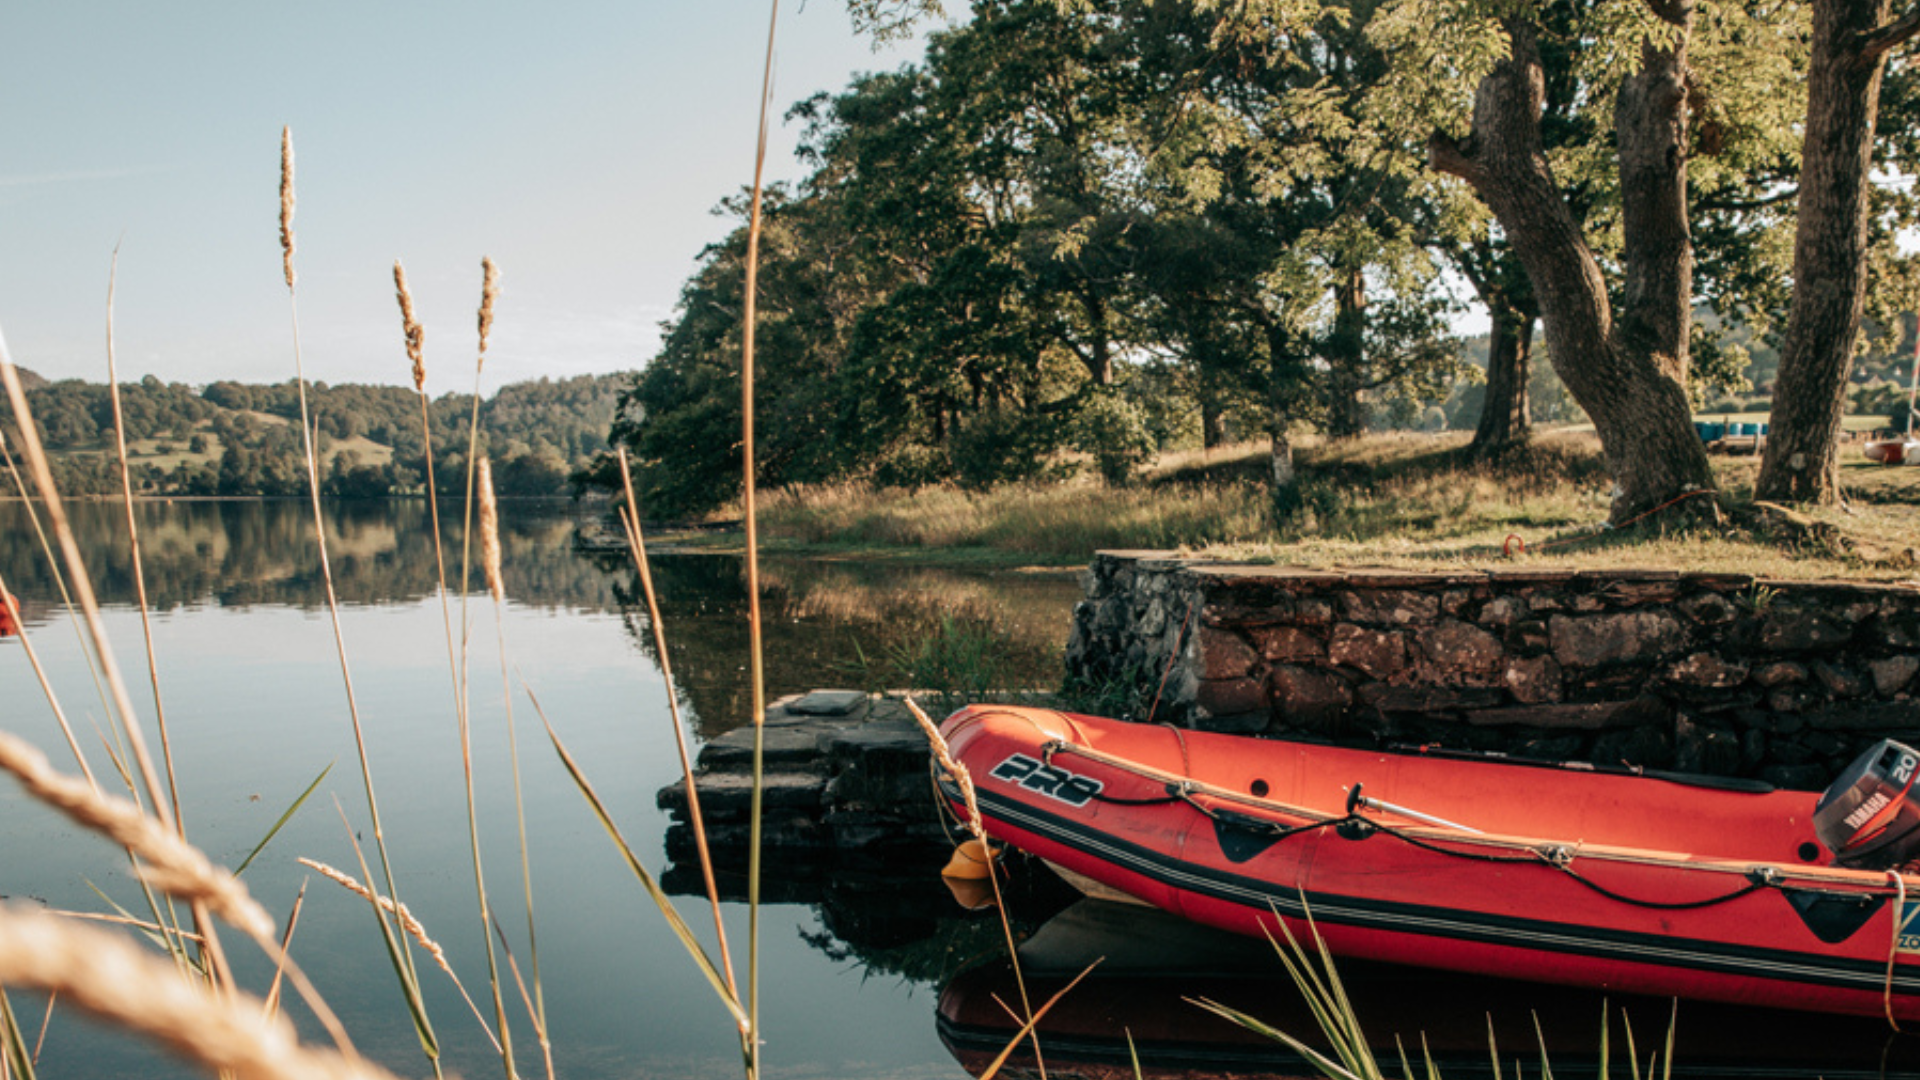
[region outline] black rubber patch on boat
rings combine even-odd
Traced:
[[[1786,888],[1781,891],[1808,929],[1823,943],[1838,944],[1848,939],[1871,919],[1885,904],[1886,896],[1865,896]]]
[[[1230,862],[1238,864],[1247,862],[1277,843],[1280,837],[1275,835],[1272,823],[1261,819],[1217,809],[1211,815],[1217,841],[1223,854]]]

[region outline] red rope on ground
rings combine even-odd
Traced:
[[[1695,489],[1681,494],[1667,501],[1617,525],[1603,523],[1599,531],[1536,545],[1533,550],[1540,551],[1588,540],[1607,532],[1623,529],[1690,498],[1716,494],[1715,489]],[[1516,534],[1509,534],[1503,544],[1502,555],[1508,558],[1513,557],[1515,546],[1524,555],[1528,549],[1525,540]]]

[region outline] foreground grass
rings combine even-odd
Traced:
[[[1306,441],[1297,449],[1302,506],[1291,518],[1277,523],[1267,502],[1267,448],[1259,443],[1167,456],[1130,487],[1110,488],[1090,476],[1050,485],[1013,485],[982,493],[946,487],[909,491],[852,485],[784,489],[770,496],[762,508],[762,530],[774,546],[803,551],[1006,564],[1076,565],[1103,549],[1157,549],[1238,560],[1323,565],[1371,565],[1433,570],[1519,565],[1592,567],[1639,566],[1743,572],[1770,577],[1902,580],[1915,575],[1912,537],[1920,536],[1920,468],[1886,468],[1865,461],[1851,445],[1842,449],[1848,507],[1792,515],[1763,514],[1758,528],[1663,531],[1657,523],[1623,530],[1605,530],[1610,484],[1591,432],[1569,431],[1543,434],[1529,447],[1493,464],[1464,462],[1465,435],[1382,434],[1344,442]],[[1717,457],[1715,465],[1723,491],[1736,507],[1749,507],[1757,457]]]

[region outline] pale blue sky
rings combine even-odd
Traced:
[[[297,261],[301,328],[309,377],[332,382],[406,382],[408,374],[391,282],[391,261],[404,259],[426,331],[430,391],[471,387],[480,257],[490,254],[503,270],[486,383],[639,367],[650,354],[697,252],[726,229],[710,208],[749,181],[768,9],[765,0],[363,2],[23,0],[0,7],[0,272],[0,324],[15,362],[49,376],[103,380],[106,282],[113,246],[122,242],[114,325],[122,379],[283,381],[294,371],[277,233],[279,129],[292,126],[298,160]],[[838,0],[783,1],[777,50],[776,113],[815,91],[840,89],[855,72],[892,69],[919,56],[919,42],[876,52],[854,33]],[[793,129],[775,128],[769,176],[794,179]]]

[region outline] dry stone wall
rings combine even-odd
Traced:
[[[1083,688],[1127,687],[1153,705],[1153,719],[1203,729],[1370,746],[1412,744],[1763,779],[1784,787],[1819,789],[1869,744],[1887,736],[1920,745],[1920,589],[1895,585],[1769,581],[1735,574],[1529,569],[1433,574],[1378,570],[1329,571],[1191,561],[1151,552],[1107,552],[1089,570],[1087,599],[1076,610],[1068,657],[1069,679]]]

